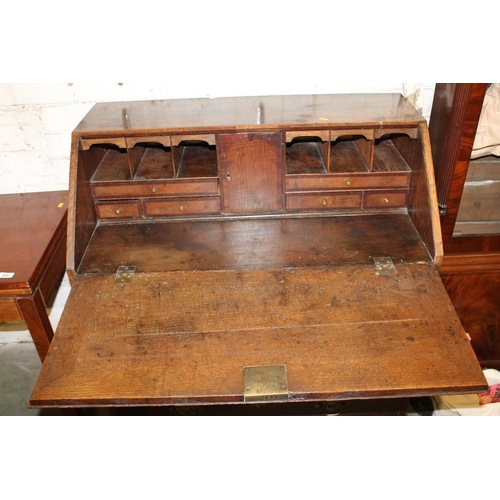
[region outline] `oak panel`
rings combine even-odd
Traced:
[[[36,406],[109,404],[114,405],[232,402],[243,402],[243,366],[286,364],[291,400],[340,399],[452,393],[466,390],[475,391],[484,389],[482,371],[473,362],[472,349],[450,303],[442,310],[443,303],[436,304],[435,298],[443,293],[442,284],[433,265],[397,265],[397,277],[377,276],[373,268],[365,266],[328,269],[225,271],[194,273],[138,273],[130,284],[115,284],[113,277],[80,277],[69,300],[69,313],[62,319],[61,334],[55,337],[31,398],[31,404]]]
[[[365,264],[373,265],[373,257],[388,256],[395,262],[430,262],[430,256],[407,215],[401,214],[384,215],[246,220],[161,222],[149,223],[102,225],[97,228],[80,269],[81,273],[114,273],[119,265],[133,265],[141,272],[178,271],[193,271],[223,269],[258,269]]]

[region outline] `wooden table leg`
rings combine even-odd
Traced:
[[[41,295],[37,289],[31,297],[25,298],[18,297],[17,302],[22,315],[27,325],[41,360],[43,363],[54,334],[50,321],[48,317],[45,304]]]

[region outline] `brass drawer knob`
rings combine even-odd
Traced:
[[[183,211],[184,210],[184,206],[182,205],[180,205],[179,208],[180,211]]]
[[[153,192],[151,193],[156,193],[156,187],[152,187],[151,191]]]
[[[118,216],[121,212],[121,209],[116,209],[115,212]]]
[[[385,204],[389,204],[390,202],[389,198],[385,197],[387,198],[384,198],[384,202]]]
[[[323,207],[327,206],[327,202],[324,198],[322,201],[322,205]]]
[[[350,180],[346,180],[346,184],[347,186],[351,186],[351,181]]]

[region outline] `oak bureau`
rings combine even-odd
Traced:
[[[427,122],[400,94],[361,94],[190,99],[96,104],[72,133],[67,261],[72,291],[30,400],[31,407],[144,407],[148,406],[318,402],[409,398],[417,396],[482,392],[488,385],[439,277],[442,248]]]

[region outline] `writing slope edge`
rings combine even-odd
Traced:
[[[243,370],[245,366],[286,365],[290,400],[356,399],[482,392],[486,387],[484,376],[433,264],[396,264],[396,276],[379,276],[373,266],[361,265],[344,267],[183,272],[136,273],[131,283],[116,284],[113,276],[78,276],[71,292],[57,332],[30,399],[31,407],[159,405],[243,402]]]

